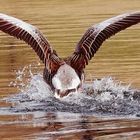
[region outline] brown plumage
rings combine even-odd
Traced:
[[[125,29],[131,26],[140,22],[140,12],[137,12],[133,13],[120,15],[116,17],[110,19],[100,23],[89,28],[83,36],[77,45],[77,46],[72,56],[71,57],[71,66],[79,71],[83,70],[88,63],[91,58],[92,58],[104,41],[113,35],[114,35],[120,31]],[[79,66],[77,69],[77,65]]]
[[[67,95],[72,91],[76,91],[82,84],[83,78],[83,72],[85,67],[97,51],[104,41],[113,35],[114,35],[120,31],[140,22],[140,13],[139,11],[137,12],[129,13],[120,15],[102,22],[91,27],[87,30],[77,45],[75,50],[73,54],[65,60],[59,58],[55,51],[52,48],[47,40],[37,28],[27,23],[13,17],[4,14],[0,14],[0,30],[10,35],[25,41],[28,44],[33,48],[39,57],[45,65],[44,74],[44,79],[57,94],[61,97]],[[66,82],[60,80],[65,79]]]

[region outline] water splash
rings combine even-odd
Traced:
[[[13,82],[9,84],[12,86],[16,86],[20,89],[20,93],[17,94],[3,99],[4,101],[13,103],[13,106],[9,108],[10,111],[15,112],[32,112],[36,111],[55,112],[57,111],[60,112],[85,113],[88,114],[106,115],[121,116],[132,115],[139,116],[140,112],[140,91],[131,88],[131,85],[123,85],[123,83],[118,81],[111,77],[105,77],[99,80],[99,79],[94,80],[94,81],[89,84],[85,84],[83,85],[83,89],[80,93],[74,94],[73,93],[59,100],[54,97],[52,92],[47,84],[44,82],[43,77],[40,73],[33,74],[31,68],[31,66],[28,66],[17,72],[16,71],[17,76],[16,80]],[[27,76],[26,71],[28,71],[28,79]]]
[[[32,65],[31,64],[28,66],[26,66],[21,69],[20,69],[16,71],[15,70],[16,78],[15,80],[10,82],[9,85],[9,86],[18,88],[22,93],[26,87],[27,89],[28,84],[26,83],[29,83],[33,76],[32,69]]]

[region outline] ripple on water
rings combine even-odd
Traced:
[[[22,71],[18,71],[16,81],[15,81],[9,84],[11,85],[18,86],[21,90],[21,92],[17,94],[3,99],[4,101],[12,103],[12,106],[10,107],[1,108],[1,112],[8,111],[15,113],[33,112],[36,111],[54,112],[58,111],[61,112],[82,113],[98,115],[121,116],[127,115],[132,116],[139,116],[140,112],[140,91],[131,88],[130,85],[124,85],[120,82],[117,81],[111,77],[105,77],[101,79],[97,79],[90,83],[86,84],[84,84],[83,89],[83,91],[77,94],[69,94],[68,96],[61,99],[57,99],[54,97],[52,92],[43,80],[43,78],[41,74],[37,74],[33,75],[30,69],[29,73],[31,78],[28,82],[27,87],[23,82],[23,77],[25,76],[25,72],[26,68],[25,67]]]

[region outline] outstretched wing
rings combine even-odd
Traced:
[[[23,21],[18,19],[4,14],[0,14],[0,30],[1,30],[6,33],[8,33],[8,34],[24,41],[30,45],[35,51],[41,60],[42,60],[49,72],[53,72],[61,65],[62,61],[57,55],[53,49],[51,47],[49,43],[45,37],[43,37],[43,36],[39,30],[35,27]]]
[[[123,30],[131,26],[140,22],[140,12],[137,12],[133,13],[123,14],[109,19],[100,23],[89,28],[83,36],[77,45],[75,51],[69,59],[69,62],[72,67],[77,71],[82,71],[88,63],[88,62],[94,55],[99,48],[105,40],[122,30]]]

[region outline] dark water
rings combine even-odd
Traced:
[[[82,93],[71,95],[68,97],[60,100],[56,99],[43,81],[42,76],[43,65],[39,60],[34,51],[23,42],[0,32],[0,139],[7,139],[20,140],[24,139],[51,140],[57,139],[66,140],[89,140],[93,139],[100,140],[110,139],[111,138],[115,140],[122,139],[138,140],[140,137],[140,90],[140,49],[139,45],[140,29],[140,25],[138,24],[118,34],[105,42],[94,58],[86,69],[86,82],[84,85]],[[114,2],[110,0],[106,1],[89,0],[85,1],[77,0],[73,1],[51,0],[31,1],[27,0],[17,1],[4,0],[6,1],[1,1],[0,8],[1,12],[20,18],[38,27],[48,39],[54,47],[58,54],[64,57],[70,55],[73,51],[76,44],[86,29],[93,24],[118,14],[130,11],[135,11],[139,10],[140,2],[137,0],[132,1],[130,0],[124,1],[118,0]]]

